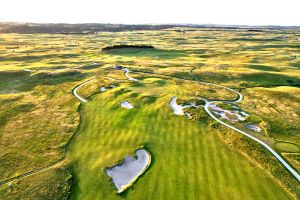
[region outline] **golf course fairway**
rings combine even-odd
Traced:
[[[293,198],[283,189],[281,185],[262,169],[252,164],[243,156],[222,142],[207,125],[205,121],[192,121],[183,116],[176,116],[169,104],[171,97],[186,98],[190,97],[191,92],[182,88],[173,81],[167,80],[164,85],[153,89],[158,80],[150,78],[138,85],[132,82],[124,83],[113,89],[90,96],[88,103],[82,103],[80,107],[81,122],[70,145],[68,146],[67,157],[72,163],[72,172],[74,176],[71,199],[120,199],[123,195],[128,199],[245,199],[257,199],[261,198],[276,199],[289,199]],[[118,195],[112,182],[105,172],[105,168],[117,163],[139,146],[144,146],[151,152],[152,162],[146,172],[123,194]],[[123,109],[118,105],[126,99],[136,106],[132,109]],[[146,96],[142,91],[147,91]]]

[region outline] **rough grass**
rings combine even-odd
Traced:
[[[295,141],[298,145],[300,140],[299,133],[300,127],[299,123],[293,123],[299,118],[300,98],[300,89],[295,87],[285,87],[263,88],[259,87],[259,88],[248,89],[244,91],[245,99],[241,103],[247,111],[256,115],[263,119],[265,123],[265,127],[269,135],[275,139],[280,140]]]
[[[21,200],[22,199],[54,199],[67,200],[70,194],[70,189],[71,181],[72,177],[69,171],[65,168],[51,169],[45,172],[40,173],[30,177],[15,181],[12,181],[13,188],[10,188],[6,185],[0,186],[0,191],[1,199],[12,200],[18,199],[19,196]],[[51,186],[51,188],[48,187]]]

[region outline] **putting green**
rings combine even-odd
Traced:
[[[298,145],[292,143],[280,141],[278,142],[277,142],[274,144],[276,148],[277,149],[282,152],[293,153],[299,153],[300,151],[300,149]]]
[[[218,199],[222,196],[222,199],[291,199],[290,195],[262,169],[250,164],[248,160],[221,142],[215,132],[203,122],[189,120],[184,117],[174,115],[169,103],[172,96],[187,98],[190,93],[181,89],[179,85],[174,85],[172,81],[167,81],[164,85],[167,91],[158,96],[152,101],[143,101],[144,96],[140,93],[141,85],[135,87],[133,83],[122,84],[119,88],[115,88],[93,96],[90,101],[81,105],[81,121],[80,126],[73,140],[68,149],[68,159],[72,161],[74,180],[71,199],[120,199],[110,179],[105,172],[105,168],[113,165],[130,153],[139,146],[144,145],[152,154],[152,164],[137,182],[122,195],[128,199]],[[122,109],[119,105],[120,101],[129,100],[134,106],[132,110]],[[154,86],[151,82],[141,87],[146,91],[150,87],[152,91]],[[125,90],[128,86],[131,90]]]

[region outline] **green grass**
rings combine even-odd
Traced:
[[[186,56],[186,54],[182,52],[174,50],[153,49],[148,49],[130,48],[126,48],[122,49],[114,49],[105,51],[106,54],[114,55],[116,56],[118,55],[126,57],[145,57],[152,58],[157,56],[160,59],[173,59]]]
[[[104,172],[105,167],[109,167],[139,146],[144,145],[151,151],[153,163],[147,171],[122,197],[129,199],[218,199],[221,195],[223,199],[256,199],[260,198],[269,199],[287,199],[291,198],[267,173],[249,163],[245,157],[237,153],[221,142],[213,131],[208,129],[207,125],[198,121],[191,121],[181,117],[173,115],[168,103],[172,95],[179,95],[184,96],[189,93],[173,85],[171,81],[166,85],[173,90],[169,93],[162,95],[153,103],[141,101],[141,97],[130,98],[130,93],[135,92],[134,85],[131,92],[120,93],[116,98],[113,90],[93,96],[92,100],[81,107],[81,123],[78,131],[68,150],[68,159],[72,160],[74,180],[71,199],[119,199],[114,187],[108,176]],[[131,110],[122,109],[119,104],[124,99],[130,100],[135,107]],[[147,90],[147,85],[143,90]],[[139,87],[135,88],[139,91]]]
[[[14,191],[9,191],[7,185],[0,186],[0,199],[61,199],[71,193],[73,198],[90,197],[96,196],[110,199],[117,198],[139,199],[143,197],[151,199],[218,199],[222,197],[229,199],[284,199],[290,197],[285,193],[288,189],[298,200],[300,195],[299,184],[265,151],[256,144],[210,120],[203,110],[188,110],[194,114],[194,120],[173,116],[168,104],[171,95],[177,95],[182,102],[195,100],[198,95],[208,99],[235,99],[236,95],[223,89],[162,76],[130,73],[132,77],[143,80],[143,84],[127,84],[122,71],[110,71],[112,65],[124,65],[133,70],[176,76],[184,79],[206,81],[227,86],[241,90],[245,97],[238,107],[262,119],[260,126],[268,133],[264,136],[269,141],[293,141],[296,145],[300,144],[299,130],[300,102],[300,66],[299,59],[290,61],[291,57],[297,56],[300,52],[298,37],[300,31],[290,30],[266,30],[256,32],[216,29],[198,29],[184,33],[171,30],[161,31],[139,31],[140,35],[135,32],[103,32],[92,35],[36,34],[1,34],[0,45],[0,174],[1,180],[46,166],[63,157],[65,146],[79,125],[79,130],[72,145],[67,151],[68,157],[57,172],[52,170],[16,181]],[[104,173],[103,169],[121,159],[139,145],[146,145],[153,155],[153,163],[144,176],[135,183],[131,189],[121,197],[117,196],[111,182]],[[97,78],[79,90],[80,94],[91,101],[80,108],[83,121],[79,124],[77,108],[79,101],[70,93],[76,85],[91,78]],[[101,51],[102,47],[123,43],[130,44],[152,44],[156,49],[141,49]],[[281,154],[299,171],[299,153],[283,153]],[[99,87],[113,84],[120,87],[88,98],[91,94],[99,92]],[[123,110],[118,104],[126,98],[136,106],[133,110]],[[69,173],[73,173],[73,188],[69,190],[70,184]],[[109,75],[119,81],[109,81],[103,77]],[[33,70],[27,73],[24,69]]]
[[[275,147],[280,151],[282,152],[293,153],[298,153],[300,152],[300,148],[299,146],[292,143],[286,142],[282,142],[280,141],[275,143]]]

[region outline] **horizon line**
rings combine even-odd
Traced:
[[[163,25],[172,25],[191,26],[206,26],[219,27],[224,26],[233,27],[238,26],[243,27],[241,26],[248,27],[299,27],[300,29],[300,25],[287,25],[271,24],[257,25],[237,24],[226,24],[202,23],[121,23],[101,22],[40,22],[20,21],[1,21],[0,19],[0,23],[4,23],[27,24],[68,24],[72,25],[91,24],[102,24],[121,25],[152,25],[156,26]]]

